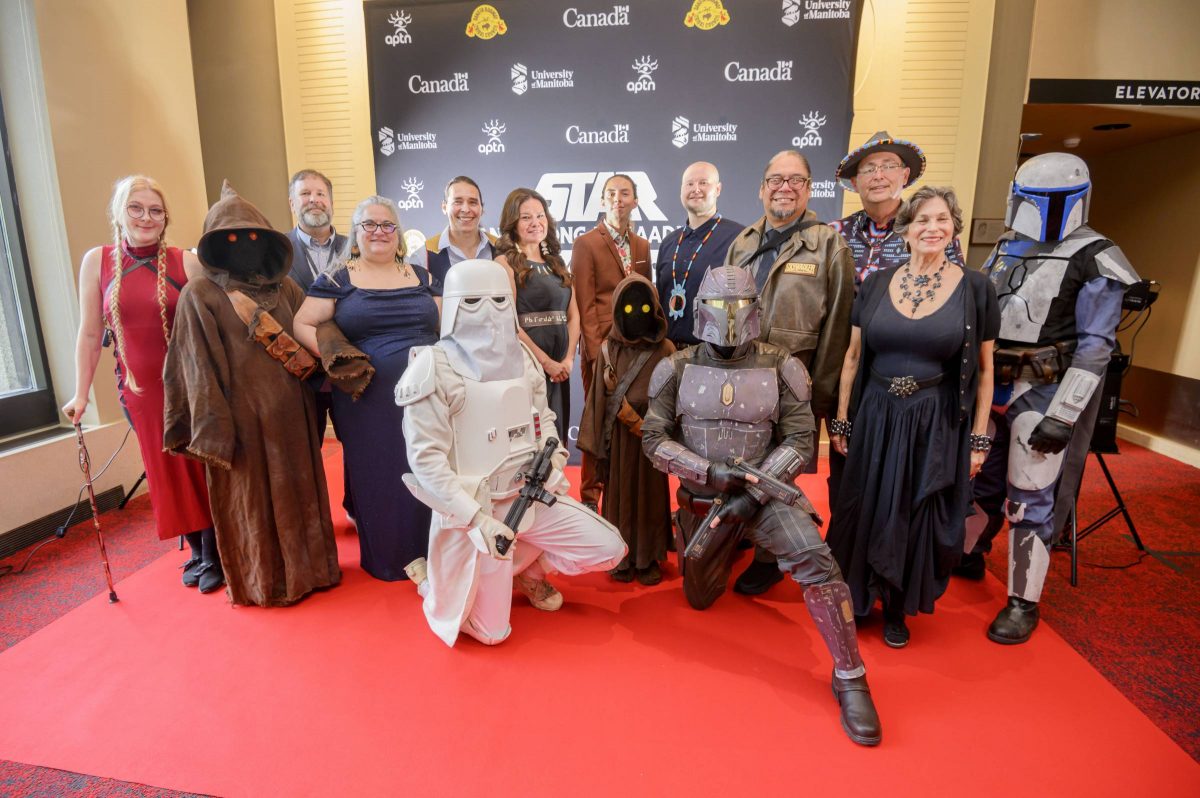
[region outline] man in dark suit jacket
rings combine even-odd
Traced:
[[[574,277],[576,299],[581,319],[581,365],[586,404],[600,347],[612,327],[612,296],[617,284],[634,271],[652,281],[649,242],[635,233],[630,224],[631,214],[637,206],[637,189],[633,180],[625,174],[615,174],[605,182],[603,193],[604,217],[595,228],[574,241],[571,257],[571,270]],[[581,474],[581,501],[594,507],[598,504],[601,489],[595,480],[595,462],[589,454],[583,452]]]
[[[293,247],[293,259],[289,275],[307,292],[318,275],[328,270],[333,263],[346,256],[348,238],[338,234],[332,228],[332,185],[328,178],[318,171],[305,169],[292,176],[289,185],[289,204],[298,224],[286,234]],[[327,382],[322,389],[316,392],[317,429],[320,439],[324,438],[332,405],[330,388]],[[353,521],[353,501],[347,489],[342,505]],[[349,486],[348,476],[344,483]]]

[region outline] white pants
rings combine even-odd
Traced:
[[[511,632],[510,619],[514,575],[521,574],[536,581],[545,578],[550,571],[571,575],[615,568],[627,553],[627,548],[617,529],[598,515],[567,496],[559,496],[554,506],[535,505],[533,526],[518,534],[512,549],[512,560],[500,560],[478,552],[478,575],[461,628],[463,632],[488,645],[495,645],[506,639]],[[511,501],[494,507],[495,516],[503,518]]]

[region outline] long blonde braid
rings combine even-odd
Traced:
[[[125,383],[134,394],[141,394],[141,389],[137,382],[125,356],[126,350],[126,344],[123,324],[121,319],[120,296],[124,273],[122,254],[123,254],[123,235],[118,227],[113,254],[113,267],[112,294],[110,302],[111,325],[114,335],[116,351],[116,356],[123,366]]]
[[[167,249],[164,238],[160,238],[156,266],[156,294],[159,306],[160,316],[165,343],[169,345],[170,335],[170,328],[168,320],[168,302],[166,286],[167,266]]]

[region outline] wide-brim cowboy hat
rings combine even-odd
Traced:
[[[834,176],[847,191],[857,192],[850,179],[857,176],[858,165],[865,157],[878,152],[890,152],[897,155],[910,171],[909,178],[904,187],[910,186],[922,176],[926,165],[926,159],[922,150],[913,142],[894,138],[886,131],[878,131],[865,144],[849,153],[839,164]]]

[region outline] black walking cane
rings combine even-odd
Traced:
[[[83,473],[93,516],[93,524],[95,529],[105,575],[109,592],[109,603],[115,603],[119,600],[115,590],[98,516],[100,512],[96,500],[90,468],[90,459],[86,446],[80,422],[75,419],[74,424],[79,452],[79,464]]]

